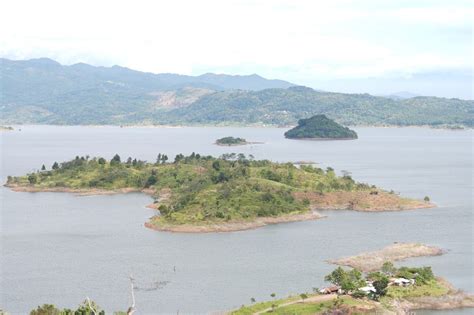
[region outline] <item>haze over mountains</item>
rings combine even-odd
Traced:
[[[0,91],[0,123],[21,124],[33,123],[48,124],[227,124],[252,125],[284,125],[295,124],[298,119],[324,113],[329,117],[347,125],[448,125],[473,126],[474,101],[428,97],[413,97],[405,93],[383,97],[361,94],[328,93],[298,86],[282,80],[269,80],[257,75],[238,76],[210,73],[198,76],[190,76],[174,74],[156,74],[137,71],[117,66],[109,67],[97,67],[81,63],[69,66],[64,66],[50,59],[43,58],[21,61],[0,59],[1,86]]]

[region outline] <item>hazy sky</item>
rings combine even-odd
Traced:
[[[15,59],[50,57],[64,64],[71,64],[79,62],[108,66],[116,64],[139,70],[154,72],[169,72],[194,75],[209,72],[236,74],[249,74],[256,73],[269,78],[278,78],[320,89],[383,94],[404,90],[419,94],[472,98],[474,1],[437,0],[427,1],[405,0],[341,1],[292,0],[246,1],[177,0],[169,1],[98,1],[2,0],[0,22],[0,56]]]

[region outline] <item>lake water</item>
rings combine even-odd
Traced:
[[[218,155],[229,152],[240,152],[277,161],[311,160],[323,167],[332,166],[338,171],[349,170],[357,181],[368,182],[409,197],[422,198],[427,195],[440,207],[413,211],[381,213],[362,213],[347,211],[325,211],[328,217],[322,220],[274,225],[249,231],[211,234],[178,234],[148,230],[142,225],[154,212],[143,207],[152,200],[143,194],[81,197],[65,193],[19,193],[2,187],[0,191],[1,219],[1,253],[0,308],[15,314],[26,313],[40,304],[47,303],[73,308],[88,296],[108,311],[125,310],[129,304],[129,275],[133,274],[139,289],[136,293],[137,314],[172,313],[204,313],[235,308],[249,303],[251,297],[261,300],[269,299],[272,292],[281,297],[323,286],[323,277],[335,267],[327,264],[325,260],[377,249],[398,241],[421,242],[441,247],[448,252],[443,256],[412,259],[404,263],[411,265],[431,265],[437,274],[446,278],[456,286],[470,292],[474,292],[473,252],[472,131],[454,131],[417,128],[356,128],[360,139],[352,141],[302,141],[288,140],[283,137],[284,128],[144,128],[21,126],[21,130],[1,133],[1,181],[5,181],[7,175],[19,175],[40,168],[43,163],[50,167],[54,161],[68,160],[78,155],[102,156],[110,158],[117,152],[124,158],[130,156],[151,161],[161,152],[173,157],[178,153],[188,154],[194,151],[203,154]],[[262,144],[228,148],[213,145],[215,139],[229,135],[242,137]],[[168,282],[156,290],[156,282]],[[460,310],[449,314],[465,313],[471,310]]]

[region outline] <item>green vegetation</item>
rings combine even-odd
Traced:
[[[240,308],[231,312],[232,315],[248,315],[260,312],[275,314],[295,314],[302,315],[325,314],[358,314],[358,311],[350,313],[352,309],[357,310],[357,307],[364,307],[367,309],[374,309],[370,302],[355,299],[349,296],[341,296],[333,299],[325,300],[321,299],[320,301],[316,298],[323,297],[316,294],[308,294],[302,293],[306,296],[305,300],[300,297],[289,297],[284,299],[259,303],[249,306],[243,306]],[[306,299],[316,299],[315,301]],[[341,313],[336,313],[338,311]]]
[[[330,282],[340,287],[342,291],[347,293],[356,290],[356,289],[365,285],[365,281],[362,278],[362,273],[356,269],[353,269],[349,271],[345,271],[342,267],[339,267],[325,277],[325,281]]]
[[[66,309],[59,309],[51,304],[44,304],[31,311],[30,310],[30,315],[105,315],[105,311],[100,308],[94,301],[85,300],[76,310]]]
[[[323,139],[357,139],[357,133],[329,119],[324,115],[316,115],[312,117],[307,119],[302,119],[298,121],[298,125],[284,134],[286,138],[295,139],[308,139],[312,138]]]
[[[3,86],[0,90],[0,122],[4,124],[100,124],[124,125],[130,124],[213,125],[268,125],[281,126],[294,125],[300,119],[322,113],[339,123],[347,126],[362,125],[394,125],[398,126],[427,125],[434,127],[474,127],[474,101],[431,97],[415,97],[407,99],[393,99],[365,94],[350,94],[323,92],[304,87],[293,86],[288,82],[264,79],[256,76],[240,77],[209,75],[192,77],[169,74],[154,75],[119,67],[108,68],[85,65],[62,66],[52,60],[42,59],[26,61],[14,61],[3,59],[0,65]]]
[[[346,270],[339,267],[326,276],[325,280],[342,289],[342,294],[313,294],[303,293],[298,296],[291,296],[285,299],[257,303],[249,306],[242,306],[239,310],[235,310],[230,314],[239,315],[255,314],[256,312],[282,314],[297,314],[301,315],[312,314],[360,314],[384,312],[384,308],[393,310],[393,300],[399,301],[420,297],[440,297],[448,294],[450,290],[442,281],[435,279],[430,267],[413,268],[407,267],[395,268],[391,262],[386,262],[381,270],[364,275],[356,269]],[[405,287],[389,282],[392,276],[414,279],[415,283]],[[373,285],[375,292],[362,291],[361,288]]]
[[[220,145],[233,146],[238,145],[242,145],[247,144],[247,142],[246,140],[242,138],[238,138],[229,136],[230,137],[226,137],[222,138],[216,140],[216,144]]]
[[[117,154],[109,162],[102,158],[77,157],[71,161],[60,163],[55,162],[50,170],[37,171],[20,177],[8,177],[7,186],[35,190],[66,190],[75,191],[104,190],[151,191],[156,199],[156,207],[161,211],[161,216],[154,219],[153,224],[181,224],[185,223],[198,224],[251,221],[259,217],[275,217],[286,214],[290,215],[308,212],[310,208],[310,201],[304,195],[312,192],[318,196],[335,192],[359,193],[373,191],[375,188],[363,183],[357,183],[349,175],[338,177],[332,169],[324,170],[310,165],[297,167],[291,163],[276,163],[265,160],[254,160],[242,154],[226,154],[218,158],[192,153],[189,157],[179,154],[169,163],[167,155],[159,154],[155,163],[149,163],[128,157],[124,162]]]

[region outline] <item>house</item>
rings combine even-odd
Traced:
[[[341,293],[341,288],[338,286],[331,286],[319,290],[319,293],[322,294],[328,294],[337,293]]]
[[[375,293],[376,291],[376,289],[371,285],[367,285],[367,286],[359,288],[357,289],[367,294],[371,293]]]
[[[408,286],[412,285],[416,282],[415,281],[414,279],[398,278],[393,278],[395,279],[391,279],[390,283],[389,283],[390,285],[401,286],[405,287]]]

